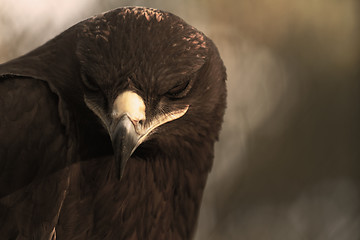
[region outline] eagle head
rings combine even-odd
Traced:
[[[156,142],[157,151],[172,154],[180,154],[195,145],[200,145],[208,142],[212,143],[217,139],[224,113],[226,93],[225,84],[226,75],[224,66],[213,42],[202,33],[173,14],[153,9],[136,7],[128,7],[114,10],[94,17],[82,22],[78,35],[78,42],[76,48],[76,55],[80,63],[81,84],[83,93],[83,99],[87,107],[95,114],[110,137],[115,158],[118,178],[121,178],[126,162],[139,146],[144,146],[151,141]]]

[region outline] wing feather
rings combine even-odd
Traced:
[[[22,238],[41,239],[48,239],[55,225],[66,194],[66,190],[69,184],[68,169],[70,147],[65,128],[61,123],[58,110],[58,97],[51,92],[46,82],[26,77],[8,77],[0,79],[0,212],[0,236],[4,239],[18,239]]]

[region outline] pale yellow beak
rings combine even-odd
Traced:
[[[138,146],[146,140],[149,135],[158,127],[166,123],[182,117],[189,109],[189,105],[187,105],[181,109],[164,114],[160,114],[156,116],[150,121],[146,121],[146,107],[142,98],[137,94],[131,91],[125,91],[116,98],[113,105],[112,116],[112,122],[109,128],[109,133],[111,137],[117,169],[117,175],[119,179],[121,178],[127,161]]]

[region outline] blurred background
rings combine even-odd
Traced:
[[[228,71],[228,105],[220,140],[216,146],[216,159],[205,191],[195,240],[237,239],[254,240],[360,240],[360,37],[359,0],[221,0],[159,0],[137,1],[105,0],[64,0],[60,1],[46,0],[0,0],[0,63],[30,51],[79,21],[97,13],[122,6],[136,5],[157,8],[173,12],[212,38],[218,47]]]

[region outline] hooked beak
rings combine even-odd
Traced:
[[[164,114],[164,113],[154,117],[154,119],[150,121],[146,121],[145,114],[145,105],[141,97],[136,93],[129,91],[125,91],[118,96],[114,102],[112,117],[112,122],[109,127],[109,132],[112,142],[115,160],[117,178],[120,180],[124,172],[125,167],[128,160],[139,145],[146,140],[148,136],[154,129],[163,124],[181,117],[187,112],[189,105],[184,106],[180,109]]]
[[[130,157],[135,150],[138,145],[141,135],[136,132],[133,124],[131,120],[127,114],[125,114],[117,120],[112,127],[111,134],[112,144],[114,153],[116,169],[116,174],[118,179],[121,179],[127,162]]]

